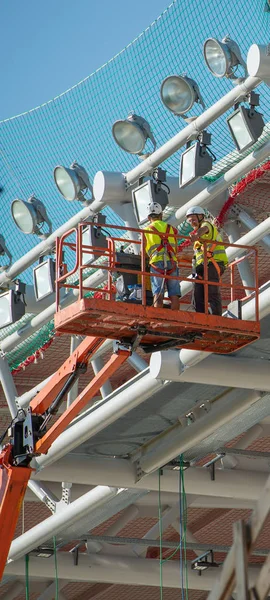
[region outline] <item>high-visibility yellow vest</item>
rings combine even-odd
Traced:
[[[212,260],[221,263],[223,263],[225,267],[228,263],[228,260],[222,238],[218,230],[213,224],[208,221],[204,221],[200,224],[200,228],[206,226],[209,228],[209,232],[199,237],[204,240],[216,241],[221,242],[215,245],[211,243],[207,244],[208,262]],[[198,240],[194,244],[194,252],[196,263],[196,265],[202,264],[204,261],[204,246]]]
[[[144,233],[146,245],[145,247],[146,253],[149,257],[149,263],[152,264],[160,261],[169,260],[177,262],[177,240],[175,236],[178,235],[177,229],[161,220],[151,221],[151,224],[145,227],[146,231],[152,229],[152,233]],[[168,237],[161,238],[157,232],[163,233],[163,234],[167,233]]]

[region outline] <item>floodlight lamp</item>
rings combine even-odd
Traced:
[[[4,236],[2,235],[0,235],[0,256],[7,256],[8,260],[8,263],[0,266],[0,272],[2,272],[8,269],[12,263],[12,255],[8,249],[6,245]]]
[[[153,145],[153,152],[156,148],[156,142],[150,126],[148,122],[142,117],[131,112],[125,120],[118,120],[113,124],[112,131],[114,139],[121,149],[131,154],[136,154],[140,157],[145,158],[150,154],[143,154],[144,146],[149,138]]]
[[[230,133],[240,154],[252,146],[260,137],[263,131],[264,125],[264,121],[261,113],[260,113],[255,110],[255,106],[259,106],[259,95],[252,91],[249,98],[250,107],[238,106],[232,114],[227,117],[227,121]]]
[[[165,209],[168,204],[168,191],[163,187],[164,183],[159,181],[152,180],[148,180],[140,185],[136,188],[132,190],[132,196],[133,206],[136,218],[139,225],[140,226],[148,222],[148,205],[153,202],[160,204],[163,210]]]
[[[166,108],[167,108],[176,115],[184,117],[187,112],[192,109],[194,103],[200,103],[204,109],[205,106],[197,83],[192,79],[186,76],[178,75],[171,75],[164,79],[162,83],[160,92],[162,101]]]
[[[11,289],[4,293],[0,295],[0,328],[3,328],[19,320],[25,313],[25,303],[24,299],[25,289],[25,284],[24,284],[18,280],[15,283],[15,289]]]
[[[214,555],[212,550],[210,550],[199,556],[191,562],[191,569],[193,570],[197,570],[199,575],[201,575],[201,572],[211,567],[218,568],[219,564],[214,561]]]
[[[215,38],[208,38],[204,43],[203,53],[206,64],[208,68],[214,76],[221,78],[226,77],[230,79],[235,83],[239,83],[247,77],[247,71],[246,64],[242,57],[240,49],[237,43],[232,41],[228,35],[223,38],[221,42]],[[239,65],[243,67],[244,71],[244,77],[237,77],[236,70]]]
[[[58,190],[66,200],[71,201],[78,200],[88,204],[91,202],[84,197],[87,190],[89,190],[93,195],[93,189],[89,179],[86,169],[75,161],[67,168],[61,165],[56,166],[54,170],[54,179]]]
[[[51,294],[55,291],[55,273],[56,269],[55,264],[55,259],[49,258],[45,261],[41,261],[33,270],[33,281],[36,300],[39,301]]]
[[[50,558],[54,553],[54,548],[42,546],[43,547],[38,547],[32,550],[31,553],[33,555],[40,558]]]
[[[211,134],[204,131],[198,136],[198,140],[193,144],[188,146],[186,150],[182,154],[180,158],[179,181],[179,187],[183,188],[192,183],[197,179],[207,174],[212,169],[213,159],[215,158],[213,154],[208,152],[207,147],[211,142]]]
[[[13,201],[11,205],[11,211],[13,219],[17,227],[25,234],[35,234],[42,239],[46,239],[52,232],[52,224],[47,214],[45,206],[42,202],[33,196],[31,196],[26,202],[18,198]],[[49,231],[45,233],[41,231],[45,223],[47,224]]]

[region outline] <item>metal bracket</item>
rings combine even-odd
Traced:
[[[145,474],[141,467],[140,459],[139,459],[133,464],[135,464],[136,474],[136,478],[135,482],[137,483]]]

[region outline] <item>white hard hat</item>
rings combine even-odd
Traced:
[[[194,206],[190,208],[189,208],[186,213],[186,217],[193,215],[198,215],[200,214],[205,215],[205,211],[202,207],[198,206]]]
[[[158,215],[162,213],[162,207],[159,203],[155,202],[152,202],[148,204],[147,208],[148,212],[148,216],[151,215]]]

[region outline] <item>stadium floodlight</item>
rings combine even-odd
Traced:
[[[183,188],[195,181],[198,178],[203,176],[212,169],[213,157],[207,150],[207,146],[211,143],[211,134],[205,131],[204,131],[199,134],[198,139],[195,143],[189,146],[182,154],[180,159],[179,180],[179,187]]]
[[[166,108],[167,108],[177,116],[183,116],[193,107],[194,103],[200,103],[204,109],[205,107],[199,88],[195,81],[186,76],[172,75],[166,78],[162,83],[160,92],[162,101]]]
[[[36,300],[39,301],[46,297],[55,291],[55,261],[51,258],[49,258],[45,261],[41,261],[33,270],[33,281]]]
[[[23,297],[25,293],[25,285],[19,279],[15,283],[15,290],[11,289],[0,295],[0,328],[3,328],[19,320],[25,313],[25,303]]]
[[[255,106],[259,106],[259,94],[251,91],[249,98],[250,107],[239,106],[227,119],[228,126],[232,137],[239,153],[243,152],[252,146],[262,134],[264,126],[264,121],[261,113],[260,113],[255,110]]]
[[[226,77],[232,80],[236,83],[242,82],[247,75],[246,64],[242,57],[240,49],[238,45],[235,41],[231,40],[229,36],[225,36],[221,42],[215,38],[208,38],[204,43],[203,53],[206,64],[208,68],[214,76],[221,78]],[[236,70],[239,65],[243,67],[245,72],[245,76],[241,78],[237,77]]]
[[[149,138],[153,145],[153,152],[156,148],[156,142],[150,126],[148,122],[142,117],[131,112],[125,120],[118,120],[113,124],[112,131],[114,139],[121,149],[131,154],[136,154],[143,157],[143,151],[146,143]]]
[[[66,200],[71,201],[77,200],[89,203],[90,201],[85,198],[85,194],[88,189],[92,195],[93,190],[87,172],[84,167],[80,165],[75,161],[69,166],[69,168],[59,165],[54,168],[54,179],[58,190]]]
[[[141,184],[135,189],[132,190],[132,194],[133,206],[136,218],[139,225],[145,224],[148,220],[148,205],[152,202],[158,202],[164,210],[168,204],[168,189],[165,183],[166,177],[166,173],[163,169],[159,168],[153,173],[153,179],[147,181]],[[166,189],[163,188],[164,184]]]
[[[11,211],[13,219],[17,227],[25,234],[35,234],[42,239],[47,238],[52,232],[52,224],[47,214],[44,204],[32,195],[26,202],[18,198],[13,201],[11,205]],[[50,230],[46,233],[42,232],[42,228],[45,222]]]
[[[2,272],[9,268],[12,263],[12,255],[8,249],[6,245],[4,236],[2,235],[0,235],[0,256],[7,256],[8,260],[8,263],[0,266],[0,272]]]

